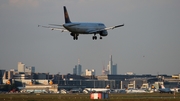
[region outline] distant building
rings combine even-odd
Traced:
[[[85,74],[87,76],[91,76],[95,75],[95,70],[94,69],[90,70],[86,69]]]
[[[18,62],[18,72],[25,72],[25,64],[21,63],[23,62]]]
[[[13,75],[13,79],[24,79],[22,80],[27,79],[32,79],[32,77],[33,79],[32,74],[27,73],[21,74],[18,73]]]
[[[113,65],[112,56],[111,54],[110,56],[110,60],[108,66],[107,64],[107,69],[109,73],[107,74],[112,75],[117,75],[117,64]]]
[[[78,58],[78,65],[75,65],[74,69],[73,67],[73,74],[80,75],[82,74],[82,65],[81,67],[80,62]]]
[[[35,67],[33,66],[27,66],[26,68],[25,64],[21,63],[23,62],[18,62],[18,72],[28,72],[35,73]]]
[[[5,71],[6,70],[0,70],[0,84],[4,83],[2,81]]]
[[[102,73],[102,75],[108,75],[109,71],[107,69],[103,68]]]
[[[137,75],[133,72],[128,72],[124,75]]]
[[[113,75],[117,75],[117,64],[113,65],[112,66],[111,74]]]
[[[73,74],[80,75],[81,75],[82,71],[82,67],[79,63],[77,66],[76,64],[74,68],[73,69]]]
[[[25,68],[25,72],[30,72],[35,73],[35,67],[31,66]]]
[[[172,75],[172,78],[176,79],[180,79],[180,74],[176,74]]]
[[[15,69],[10,69],[10,71],[17,72],[19,71]]]
[[[5,71],[3,77],[3,79],[12,79],[13,77],[13,71]]]
[[[49,79],[49,76],[48,78],[49,74],[47,73],[33,73],[33,79]]]

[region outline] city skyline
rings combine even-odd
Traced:
[[[36,72],[49,72],[55,74],[59,72],[62,74],[67,73],[72,73],[72,69],[79,58],[84,72],[86,68],[96,70],[96,75],[100,75],[104,65],[107,65],[109,60],[108,56],[112,54],[114,63],[118,64],[117,73],[120,74],[124,74],[127,72],[133,72],[137,74],[151,74],[155,75],[158,73],[171,75],[180,73],[180,53],[179,55],[180,49],[180,28],[179,30],[180,23],[179,0],[150,0],[146,1],[138,0],[88,0],[53,0],[53,2],[48,0],[0,0],[0,69],[4,69],[9,70],[13,68],[17,68],[17,63],[21,61],[29,66],[34,65],[36,68]],[[38,25],[59,24],[64,24],[63,6],[67,6],[71,21],[84,22],[101,22],[109,26],[125,23],[125,26],[121,28],[109,31],[108,36],[103,38],[103,40],[92,40],[92,36],[84,35],[79,36],[79,40],[74,41],[68,32],[61,33],[60,31],[52,31],[48,29],[38,28]]]
[[[90,75],[94,75],[96,76],[101,75],[136,75],[136,74],[135,72],[131,71],[129,71],[125,73],[119,74],[121,73],[117,73],[117,64],[113,65],[112,55],[110,55],[110,58],[109,63],[108,63],[106,68],[103,67],[102,69],[102,73],[100,74],[98,74],[96,75],[95,70],[96,69],[92,69],[92,70],[86,68],[85,70],[85,68],[83,69],[81,64],[80,63],[80,59],[78,59],[78,64],[74,67],[72,72],[65,73],[61,73],[59,70],[58,73],[58,74],[65,75],[71,73],[69,74],[81,75],[81,76],[89,74],[88,75],[92,74]],[[18,62],[17,64],[17,68],[12,68],[8,70],[6,69],[0,69],[1,70],[10,71],[25,72],[40,73],[44,73],[57,74],[57,73],[43,72],[39,71],[35,72],[35,67],[33,66],[25,66],[27,65],[22,62]],[[166,74],[157,72],[157,74],[149,74],[152,75],[168,75],[170,74]],[[143,73],[141,74],[137,74],[138,75],[144,75],[147,73]],[[175,73],[173,74],[171,75],[173,75],[177,74]],[[149,75],[148,73],[147,75]],[[103,73],[104,72],[106,73]]]

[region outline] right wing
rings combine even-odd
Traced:
[[[120,25],[110,27],[106,27],[105,30],[108,30],[120,27],[124,26],[124,24]]]
[[[52,30],[60,30],[62,32],[68,31],[69,32],[67,29],[58,27],[46,26],[44,26],[38,25],[38,27],[48,28]],[[59,25],[49,24],[50,25],[58,26],[62,26],[63,25]]]
[[[121,27],[125,25],[123,23],[122,25],[118,25],[110,27],[108,27],[96,30],[90,30],[89,33],[97,33],[101,31],[109,30],[113,30],[115,28]]]

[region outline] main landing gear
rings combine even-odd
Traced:
[[[74,41],[75,40],[78,40],[78,36],[79,34],[72,33],[69,35],[73,36]]]
[[[97,36],[95,34],[92,38],[93,40],[97,40]],[[101,35],[99,39],[102,39],[102,37]]]
[[[97,40],[97,36],[94,35],[92,38],[93,40]]]
[[[75,40],[78,40],[78,36],[73,36],[74,41]]]

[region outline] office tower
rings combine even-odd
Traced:
[[[35,73],[35,67],[33,66],[27,66],[26,68],[25,64],[21,63],[23,62],[18,62],[18,72],[30,72]]]
[[[116,64],[112,66],[112,70],[110,71],[112,71],[112,75],[117,75],[117,64]]]
[[[18,62],[18,72],[25,72],[25,64],[21,63],[23,62]]]
[[[113,75],[117,75],[117,64],[113,65],[112,56],[111,54],[110,56],[110,60],[108,66],[107,64],[107,69],[109,73],[107,74]]]
[[[74,69],[73,67],[73,74],[80,75],[82,74],[82,65],[81,67],[80,62],[78,58],[78,65],[75,65]]]
[[[77,74],[77,66],[75,64],[75,67],[73,69],[73,74]]]

